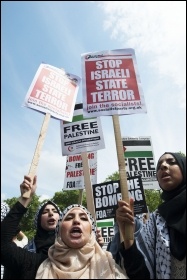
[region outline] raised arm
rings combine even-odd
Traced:
[[[127,240],[125,237],[125,227],[127,224],[134,225],[134,229],[135,231],[139,230],[140,227],[141,229],[142,224],[138,224],[138,222],[134,216],[133,209],[134,205],[134,201],[131,197],[130,200],[129,205],[127,202],[123,201],[119,201],[118,203],[119,207],[116,211],[116,218],[120,231],[121,234],[124,240],[119,247],[119,252],[118,250],[121,260],[121,265],[123,264],[126,270],[127,274],[130,279],[150,279],[150,274],[145,263],[145,260],[143,256],[136,246],[136,242],[135,239],[131,240]]]

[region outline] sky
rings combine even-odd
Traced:
[[[28,90],[38,68],[41,63],[46,63],[59,68],[63,68],[68,72],[81,77],[81,54],[89,52],[108,50],[132,48],[135,50],[136,59],[147,110],[146,113],[119,116],[120,123],[121,137],[128,137],[150,136],[152,141],[155,163],[165,151],[186,153],[186,13],[186,1],[67,1],[1,1],[1,200],[20,196],[20,184],[23,180],[24,175],[28,174],[44,118],[44,114],[22,106]],[[60,125],[58,120],[50,118],[47,134],[43,145],[37,171],[37,194],[42,199],[51,198],[63,188],[66,160],[66,156],[62,156],[60,132]],[[97,150],[97,180],[100,184],[110,175],[119,170],[117,156],[112,116],[100,116],[106,149]],[[76,102],[82,102],[82,86],[80,85]]]

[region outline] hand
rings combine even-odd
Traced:
[[[118,201],[118,208],[116,211],[116,220],[119,226],[119,229],[124,241],[125,248],[127,249],[132,245],[134,241],[129,239],[125,238],[125,228],[127,224],[132,226],[133,228],[132,230],[134,230],[134,225],[135,225],[134,220],[134,215],[133,210],[134,206],[134,202],[133,198],[130,198],[129,203],[129,205],[126,201],[120,200],[122,201]]]
[[[21,197],[19,198],[19,202],[25,207],[27,207],[32,198],[32,197],[35,193],[36,190],[37,176],[34,176],[34,178],[30,176],[26,175],[25,174],[23,182],[20,185]],[[28,191],[30,190],[31,192],[30,197],[28,198],[23,198],[23,194]]]
[[[104,244],[104,240],[101,234],[101,230],[97,228],[96,239],[100,246],[102,248]]]
[[[31,176],[25,175],[24,178],[23,182],[20,185],[21,195],[22,195],[26,192],[30,190],[31,190],[31,196],[34,195],[34,194],[36,190],[36,186],[37,178],[38,177],[34,176],[33,180]]]

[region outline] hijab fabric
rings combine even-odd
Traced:
[[[100,245],[96,242],[95,227],[95,223],[93,218],[90,213],[86,208],[81,205],[75,204],[77,205],[72,205],[65,209],[59,221],[59,226],[57,229],[57,236],[54,245],[49,248],[48,254],[49,258],[44,261],[40,266],[38,270],[36,275],[36,279],[114,279],[118,278],[125,279],[129,279],[126,274],[115,262],[110,252],[105,251],[101,249]],[[73,207],[79,207],[84,210],[88,217],[92,226],[92,231],[88,243],[84,246],[82,248],[76,249],[68,247],[61,239],[58,235],[58,231],[61,226],[61,220],[62,222],[64,217]]]
[[[10,210],[9,205],[5,202],[1,202],[1,223]]]
[[[166,220],[169,231],[170,241],[170,249],[173,256],[180,261],[185,257],[186,253],[186,158],[178,153],[167,152],[163,154],[170,154],[176,159],[177,163],[181,170],[183,177],[182,183],[173,190],[171,191],[167,191],[163,190],[161,197],[164,201],[160,206],[159,204],[158,210],[162,217]]]

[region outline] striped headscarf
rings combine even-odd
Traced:
[[[7,203],[5,202],[1,202],[1,223],[5,217],[10,210],[10,209]]]

